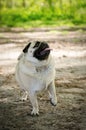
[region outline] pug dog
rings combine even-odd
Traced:
[[[24,92],[22,98],[22,100],[26,100],[28,95],[31,102],[33,108],[31,114],[32,115],[39,115],[39,111],[37,97],[37,93],[41,91],[43,91],[43,89],[47,89],[49,93],[49,95],[50,101],[52,105],[56,106],[57,102],[57,100],[55,86],[54,82],[55,78],[55,66],[53,58],[51,54],[51,50],[49,46],[46,42],[36,41],[35,41],[28,43],[23,50],[23,51],[20,55],[18,59],[18,62],[16,68],[16,79],[18,82],[20,86]]]

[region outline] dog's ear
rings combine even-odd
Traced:
[[[31,43],[28,44],[28,46],[27,44],[23,50],[24,53],[27,53],[29,46],[30,48]]]

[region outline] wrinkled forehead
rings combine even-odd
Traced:
[[[35,48],[40,46],[41,42],[37,41],[32,41],[30,46],[32,47],[30,48]]]
[[[39,41],[31,41],[33,42],[29,42],[25,47],[23,50],[24,53],[27,53],[29,48],[32,48],[39,47],[40,43]]]
[[[28,43],[23,50],[24,53],[28,52],[28,49],[31,48],[35,49],[36,48],[43,48],[45,45],[45,47],[49,47],[47,43],[45,42],[35,41],[31,41],[33,42]]]

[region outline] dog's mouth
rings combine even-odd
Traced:
[[[46,48],[42,50],[41,49],[40,54],[41,56],[44,55],[52,50],[51,48]]]

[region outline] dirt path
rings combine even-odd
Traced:
[[[64,30],[61,31],[59,30],[50,29],[42,31],[41,30],[33,32],[25,32],[17,31],[11,32],[0,32],[0,130],[54,130],[86,130],[86,32],[81,30],[70,31]],[[48,42],[53,49],[53,55],[55,59],[56,65],[56,79],[55,79],[58,102],[58,103],[56,107],[51,106],[49,99],[47,95],[47,92],[45,93],[40,94],[38,98],[39,102],[40,110],[40,116],[38,117],[30,117],[31,105],[28,99],[26,102],[24,102],[20,101],[20,90],[15,80],[15,75],[14,77],[16,62],[17,64],[17,58],[27,41],[31,41],[29,40],[44,40]]]

